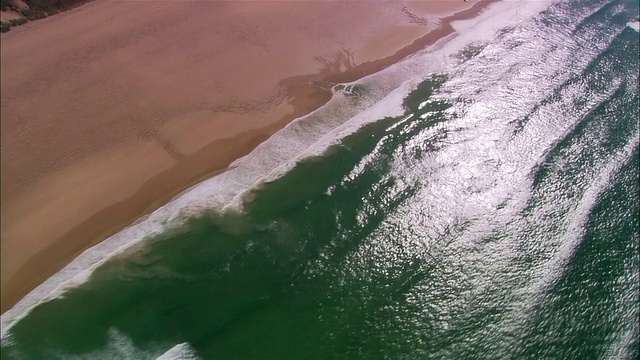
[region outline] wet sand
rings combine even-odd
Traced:
[[[346,82],[383,69],[453,31],[446,21],[436,21],[432,14],[442,18],[457,12],[454,18],[472,17],[485,3],[454,1],[365,2],[353,1],[273,1],[203,2],[97,1],[55,16],[20,26],[2,35],[1,102],[2,312],[83,251],[125,227],[190,186],[231,164],[292,120],[321,106],[330,98],[326,83]]]

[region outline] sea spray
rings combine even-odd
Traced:
[[[157,358],[157,360],[198,360],[198,358],[194,351],[191,349],[188,343],[182,343],[175,346],[169,350],[164,354]]]

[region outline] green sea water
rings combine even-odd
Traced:
[[[560,2],[520,26],[501,29],[493,40],[473,44],[457,55],[459,62],[452,71],[426,75],[404,101],[405,116],[380,118],[338,142],[325,153],[302,160],[283,176],[254,191],[243,212],[211,210],[112,259],[94,271],[89,281],[36,308],[10,328],[0,350],[3,359],[154,359],[182,343],[179,358],[234,359],[639,359],[640,292],[640,193],[638,60],[639,34],[624,25],[638,13],[637,1],[615,0],[611,2]],[[373,91],[363,85],[358,92]]]

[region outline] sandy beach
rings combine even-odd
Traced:
[[[17,27],[2,35],[1,100],[1,261],[2,313],[9,309],[23,296],[86,249],[108,237],[157,208],[188,187],[221,170],[294,119],[323,105],[330,97],[330,84],[351,81],[385,68],[453,31],[448,22],[454,19],[471,17],[489,2],[446,1],[242,1],[234,2],[184,1],[97,1],[66,12]]]

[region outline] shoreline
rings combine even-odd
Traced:
[[[270,114],[271,118],[261,124],[233,129],[233,117],[226,121],[230,128],[226,130],[228,135],[214,139],[198,139],[199,133],[213,125],[189,127],[191,121],[166,123],[159,127],[158,133],[184,133],[181,139],[155,140],[146,151],[155,154],[160,147],[163,154],[160,158],[154,155],[157,162],[152,176],[140,175],[144,180],[133,186],[135,191],[122,199],[93,213],[29,256],[25,262],[14,271],[10,279],[5,280],[5,236],[3,236],[3,250],[2,312],[7,311],[25,295],[85,250],[126,227],[157,208],[188,188],[225,169],[231,162],[247,153],[291,121],[320,107],[330,99],[331,93],[326,89],[322,89],[316,84],[350,82],[372,73],[379,71],[453,32],[453,28],[449,25],[451,21],[474,17],[492,0],[470,4],[468,9],[457,12],[451,16],[443,17],[441,26],[416,39],[409,45],[402,47],[391,55],[343,69],[345,61],[337,55],[335,63],[325,62],[326,68],[314,74],[293,76],[279,81],[277,85],[286,90],[266,104],[254,103],[254,111],[249,114]],[[83,159],[91,163],[99,163],[93,155]],[[241,103],[233,114],[244,115]],[[83,11],[91,5],[65,13],[74,14],[76,10]],[[3,235],[7,230],[3,211]],[[105,162],[109,162],[119,156],[108,156]],[[2,196],[4,211],[7,203],[6,196]],[[30,190],[37,186],[31,184],[23,189]],[[125,154],[119,154],[121,160],[128,158]],[[198,146],[197,141],[205,142],[204,146]],[[46,174],[43,179],[48,180],[52,177]],[[3,195],[7,193],[3,183]],[[101,168],[95,172],[101,175]],[[61,174],[54,171],[53,175]]]

